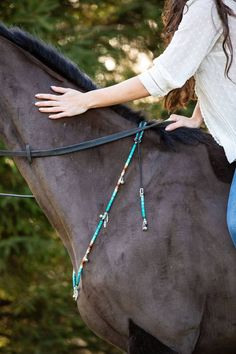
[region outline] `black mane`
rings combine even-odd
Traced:
[[[40,39],[35,37],[18,27],[12,27],[8,28],[0,22],[0,35],[17,45],[28,52],[53,70],[69,80],[86,92],[92,90],[99,88],[94,82],[71,61],[62,54],[59,49],[47,44]],[[160,136],[163,147],[166,151],[169,148],[175,150],[175,141],[179,141],[188,145],[197,144],[200,142],[205,142],[209,141],[209,135],[200,129],[195,129],[183,127],[169,132],[165,131],[165,127],[170,123],[160,121],[160,124],[153,128]],[[109,107],[114,111],[126,119],[135,123],[137,126],[139,122],[143,120],[147,121],[146,117],[139,111],[135,111],[123,104],[120,104]]]

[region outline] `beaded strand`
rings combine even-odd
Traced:
[[[75,301],[78,299],[79,293],[79,287],[85,263],[89,261],[88,257],[93,247],[97,237],[102,227],[106,228],[109,218],[109,212],[116,196],[118,192],[120,185],[124,184],[124,176],[127,169],[134,154],[137,144],[140,144],[144,133],[143,131],[137,133],[134,139],[134,143],[131,149],[120,176],[109,201],[103,214],[100,214],[100,220],[93,235],[85,254],[82,260],[76,277],[76,271],[73,270],[72,276],[73,290],[73,297]],[[143,218],[143,222],[142,229],[147,231],[147,224],[145,208],[144,201],[144,192],[143,188],[140,188],[141,212]],[[143,127],[148,123],[144,121],[139,123],[139,127]]]

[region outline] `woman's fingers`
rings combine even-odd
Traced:
[[[173,130],[181,126],[182,125],[178,122],[170,124],[164,129],[168,131]]]
[[[51,86],[51,89],[60,94],[54,95],[53,94],[39,93],[34,96],[41,100],[34,103],[38,108],[40,112],[51,113],[48,117],[54,119],[73,116],[86,112],[87,110],[86,99],[84,104],[78,104],[78,96],[82,98],[84,94],[79,91],[69,88],[60,87],[56,86]]]
[[[39,93],[34,96],[41,99],[41,98],[46,99],[44,98],[49,99],[57,99],[62,96],[60,95],[47,94],[41,93]],[[51,86],[51,89],[54,91],[61,93],[65,93],[71,90],[70,88],[59,87],[55,86]]]
[[[192,128],[196,128],[196,121],[192,120],[192,119],[185,116],[176,115],[172,115],[168,120],[173,120],[174,122],[175,123],[171,123],[167,126],[166,126],[165,130],[169,131],[173,130],[177,128],[184,127]],[[198,125],[197,126],[198,128]]]
[[[57,101],[39,101],[34,104],[37,106],[41,106],[39,107],[48,106],[58,106],[59,102]]]
[[[182,126],[184,124],[181,122],[181,118],[176,115],[172,114],[167,120],[176,121],[173,123],[171,123],[167,126],[166,126],[165,130],[170,131]]]
[[[35,94],[35,98],[36,97],[40,99],[45,99],[54,100],[58,100],[61,96],[62,95],[57,95],[49,94],[37,93],[39,94]]]
[[[55,86],[51,86],[52,90],[53,90],[60,93],[64,93],[70,90],[70,88],[67,88]]]
[[[43,108],[39,108],[39,111],[42,112],[60,112],[64,110],[60,107],[56,107],[46,108],[41,107]]]
[[[171,123],[167,125],[169,126],[166,126],[165,130],[169,131],[177,128],[178,127],[178,123],[176,115],[172,114],[169,118],[164,121],[175,121],[175,123]]]
[[[68,117],[68,116],[69,115],[64,112],[60,113],[51,115],[49,115],[49,118],[55,119],[59,118]]]

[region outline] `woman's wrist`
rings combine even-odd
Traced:
[[[190,119],[191,119],[191,120],[194,124],[197,127],[195,128],[199,128],[203,122],[203,117],[201,113],[199,104],[197,101],[197,103],[194,110],[192,115]]]
[[[203,121],[202,117],[200,116],[192,116],[191,118],[190,116],[190,120],[194,123],[192,124],[197,128],[199,128],[201,125]]]
[[[94,92],[97,90],[92,90],[84,93],[85,104],[87,108],[87,109],[96,108],[96,95],[94,95]]]

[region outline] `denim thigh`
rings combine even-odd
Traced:
[[[231,184],[230,189],[227,206],[227,223],[228,229],[234,245],[236,248],[236,169],[235,169],[233,177]]]

